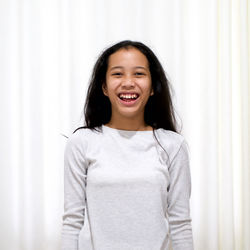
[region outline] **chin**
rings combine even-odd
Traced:
[[[123,112],[119,112],[121,116],[128,118],[132,118],[139,117],[140,113],[141,112],[132,111],[132,109],[129,113],[129,111]]]

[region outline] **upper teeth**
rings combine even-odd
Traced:
[[[135,94],[120,94],[120,97],[125,98],[135,98],[138,96]]]

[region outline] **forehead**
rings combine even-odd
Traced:
[[[108,60],[108,68],[111,68],[115,66],[120,66],[126,68],[142,66],[143,67],[148,68],[148,62],[147,58],[142,52],[137,49],[132,47],[133,48],[124,48],[120,49],[114,53],[110,55],[110,56]]]

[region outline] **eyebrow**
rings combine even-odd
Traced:
[[[132,68],[135,68],[133,69],[140,68],[146,70],[146,68],[142,66],[136,66]],[[110,69],[111,70],[119,68],[125,68],[121,66],[115,66]]]

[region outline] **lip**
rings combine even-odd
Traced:
[[[129,101],[125,101],[119,98],[119,97],[118,95],[119,102],[123,105],[128,107],[133,106],[137,103],[137,101],[140,97],[139,95],[138,98],[134,100]]]
[[[137,94],[139,98],[139,95],[140,97],[139,93],[135,92],[122,92],[118,93],[118,98],[119,96],[119,95],[123,94],[127,95],[125,94]]]

